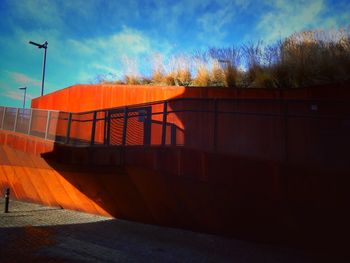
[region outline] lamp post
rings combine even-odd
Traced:
[[[27,87],[23,87],[18,89],[23,90],[24,90],[23,107],[24,110],[25,106],[26,98],[26,93]]]
[[[41,96],[43,96],[44,90],[44,85],[45,73],[46,59],[46,55],[48,43],[46,40],[45,43],[41,44],[36,43],[31,41],[29,41],[29,45],[30,44],[37,46],[39,49],[44,48],[43,66],[42,71],[42,83],[41,92]]]
[[[231,65],[231,62],[228,60],[223,60],[219,59],[218,62],[221,63],[226,64],[226,68],[227,67]]]

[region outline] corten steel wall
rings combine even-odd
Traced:
[[[176,99],[163,102],[131,106],[109,110],[110,126],[109,145],[162,145],[183,146],[187,148],[231,154],[236,156],[291,163],[312,166],[321,166],[330,169],[342,169],[348,167],[347,150],[350,146],[350,105],[348,97],[343,97],[342,100],[325,100],[243,99],[192,99],[188,98]],[[74,113],[72,118],[71,133],[72,139],[77,138],[88,143],[91,137],[93,113]],[[95,144],[102,144],[106,128],[104,124],[107,112],[98,112],[99,123],[96,125]],[[126,133],[125,142],[122,141],[124,132]],[[150,138],[146,141],[147,131]],[[141,116],[143,111],[147,116]]]
[[[0,145],[5,145],[21,152],[29,153],[30,154],[39,155],[43,153],[52,152],[54,149],[54,144],[55,143],[31,136],[27,136],[23,134],[1,130],[0,133]],[[19,162],[21,161],[20,157],[17,161]]]
[[[308,88],[294,89],[239,89],[216,87],[180,87],[172,86],[168,87],[132,85],[118,85],[96,84],[87,85],[83,84],[76,85],[36,98],[32,100],[32,108],[66,111],[69,112],[77,112],[95,110],[149,102],[165,100],[173,98],[244,98],[271,99],[341,99],[345,97],[350,98],[349,83],[340,83],[338,84],[326,85]]]
[[[80,191],[74,183],[74,180],[67,180],[61,175],[59,170],[53,168],[39,155],[53,150],[53,143],[23,135],[13,134],[6,132],[0,131],[0,188],[2,193],[7,188],[11,188],[11,198],[54,206],[60,206],[64,208],[109,216],[111,215],[97,204],[98,201],[90,199],[86,194]],[[66,176],[70,178],[84,174],[80,172],[67,172]],[[87,176],[90,173],[86,172]]]
[[[76,85],[32,100],[33,107],[77,112],[136,104],[172,98],[206,98],[269,99],[277,101],[287,99],[297,99],[342,100],[350,97],[350,90],[347,83],[328,85],[299,89],[237,89],[213,87],[165,87],[143,86],[108,85],[104,84],[98,85]],[[281,135],[283,129],[289,130],[283,126],[292,124],[284,124],[282,119],[278,121],[274,118],[249,116],[245,115],[235,117],[236,121],[225,124],[223,123],[231,117],[220,115],[219,120],[220,125],[214,130],[214,114],[195,114],[186,112],[169,114],[167,120],[169,124],[166,129],[168,135],[174,125],[177,129],[175,140],[178,145],[199,146],[202,141],[207,149],[216,148],[224,150],[236,149],[237,154],[259,156],[266,159],[265,148],[269,148],[268,159],[282,158],[281,152],[284,150],[279,145],[283,139]],[[79,137],[89,140],[91,136],[91,122],[80,122],[74,121],[71,130],[71,137]],[[151,144],[161,144],[160,140],[162,129],[161,123],[163,118],[161,114],[153,116],[151,140]],[[113,129],[111,144],[120,144],[123,124],[121,119],[111,121],[113,126],[120,130]],[[127,145],[143,139],[132,136],[142,129],[138,122],[130,123],[128,128]],[[99,120],[96,125],[95,142],[102,143],[104,135],[103,121]],[[296,120],[293,127],[298,131],[304,131],[311,133],[307,123]],[[168,110],[182,110],[187,107],[180,103],[172,103],[168,105]],[[272,112],[278,113],[286,109],[277,109],[272,101],[271,105],[264,104],[262,109],[275,107]],[[241,136],[242,140],[238,140],[232,145],[225,143],[233,136]],[[208,137],[213,143],[213,136],[217,136],[222,142],[217,141],[215,145],[207,146]],[[152,105],[152,112],[161,111],[162,105]],[[73,115],[74,120],[82,120],[88,115]],[[171,136],[166,136],[166,144],[170,144]],[[105,118],[102,113],[98,113],[97,119]],[[304,152],[305,147],[301,145],[299,152]],[[259,146],[252,152],[247,152],[255,146]],[[115,118],[118,114],[122,117],[121,113],[114,113]],[[63,134],[65,130],[57,128]],[[232,106],[218,106],[225,108]],[[275,149],[270,150],[273,144]],[[306,140],[302,137],[300,141]],[[208,108],[213,109],[213,105]],[[194,129],[197,125],[198,129]],[[261,152],[257,155],[257,151]]]
[[[285,241],[308,242],[317,240],[328,243],[348,233],[349,184],[348,172],[331,172],[315,167],[311,168],[216,153],[173,147],[135,147],[122,149],[117,147],[75,147],[55,144],[53,152],[49,148],[41,151],[42,156],[13,149],[11,140],[6,139],[0,147],[0,189],[11,187],[15,198],[66,208],[155,224],[177,227],[226,235],[270,241]],[[18,136],[10,132],[0,132],[8,137]],[[122,158],[124,162],[124,168],[118,167]],[[25,140],[32,140],[32,137],[21,135]],[[24,146],[15,146],[19,149]]]
[[[115,107],[133,104],[163,100],[179,96],[185,92],[185,87],[160,87],[138,86],[114,85],[99,84],[95,85],[86,85],[81,84],[72,86],[32,100],[32,108],[49,109],[54,109],[71,112],[78,112]]]

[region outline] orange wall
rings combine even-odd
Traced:
[[[183,228],[232,236],[260,239],[268,241],[293,238],[293,233],[298,241],[304,241],[310,238],[324,240],[333,240],[327,236],[325,225],[329,226],[332,235],[339,236],[348,230],[349,190],[348,172],[329,172],[313,167],[297,166],[215,153],[210,153],[174,147],[134,147],[126,148],[122,157],[120,148],[88,147],[72,147],[56,145],[53,151],[41,156],[25,153],[5,145],[0,145],[0,190],[10,187],[14,198],[93,213],[149,223]],[[121,158],[126,161],[124,168],[119,167]]]
[[[51,152],[53,151],[54,147],[54,143],[50,141],[46,141],[46,140],[31,136],[23,135],[25,134],[16,133],[8,131],[0,130],[0,145],[5,145],[17,150],[31,154],[39,155],[44,153]]]
[[[277,98],[296,99],[339,99],[350,98],[350,91],[348,84],[341,84],[325,85],[316,87],[297,89],[237,89],[217,87],[199,87],[159,86],[125,85],[91,84],[77,84],[32,100],[32,108],[48,109],[66,111],[77,112],[108,108],[163,100],[182,97],[203,98],[264,98],[273,99]]]

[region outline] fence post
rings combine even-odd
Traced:
[[[110,143],[110,133],[111,117],[111,112],[109,111],[107,111],[107,121],[106,125],[107,123],[106,139],[106,143],[109,147]]]
[[[166,142],[166,132],[167,116],[167,101],[164,101],[163,114],[162,131],[162,138],[161,145],[164,146]]]
[[[19,108],[17,108],[16,112],[14,125],[13,129],[14,133],[16,130],[18,117],[19,113],[18,115],[19,111]]]
[[[171,144],[172,146],[176,146],[176,135],[177,129],[176,131],[176,126],[175,124],[171,124]]]
[[[72,113],[69,113],[68,118],[67,128],[66,135],[66,142],[64,143],[68,144],[70,140],[70,133],[71,125],[72,117]]]
[[[33,111],[34,110],[30,109],[30,115],[28,129],[28,134],[29,136],[31,132],[32,122]]]
[[[288,162],[288,102],[284,101],[284,161],[287,162]]]
[[[123,131],[122,142],[122,146],[125,146],[126,144],[127,131],[128,115],[128,108],[126,107],[124,107],[124,116]]]
[[[152,120],[151,115],[152,111],[152,107],[147,107],[146,109],[144,125],[144,145],[150,145],[151,143],[151,127],[152,123],[151,122]]]
[[[47,140],[49,131],[50,121],[51,115],[51,111],[48,111],[47,120],[45,134],[45,140]]]
[[[4,124],[6,112],[7,107],[4,107],[2,119],[1,124],[1,129],[4,129]]]
[[[93,114],[93,120],[91,132],[91,138],[90,145],[94,145],[95,136],[96,124],[97,112],[96,110]]]
[[[213,140],[214,140],[213,142],[213,147],[215,152],[217,149],[217,134],[218,118],[218,104],[217,99],[214,99],[214,129],[213,134],[214,132],[213,137],[214,137]]]
[[[103,134],[103,145],[106,145],[107,143],[107,111],[104,111],[104,120],[103,127],[104,125]]]

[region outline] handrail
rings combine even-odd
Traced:
[[[203,98],[175,98],[175,99],[130,105],[122,107],[116,107],[75,113],[54,110],[32,109],[26,109],[0,106],[0,129],[21,133],[60,143],[79,145],[128,145],[139,144],[150,145],[154,144],[161,145],[181,145],[176,142],[176,132],[184,129],[178,125],[181,121],[173,121],[169,116],[184,114],[205,114],[214,118],[214,140],[216,140],[218,123],[218,117],[225,115],[239,116],[237,115],[251,116],[270,117],[279,119],[298,118],[325,119],[350,119],[350,112],[349,101],[343,100],[304,100],[277,99]],[[153,144],[150,139],[154,129],[158,129],[159,138]],[[214,149],[217,141],[213,141]]]

